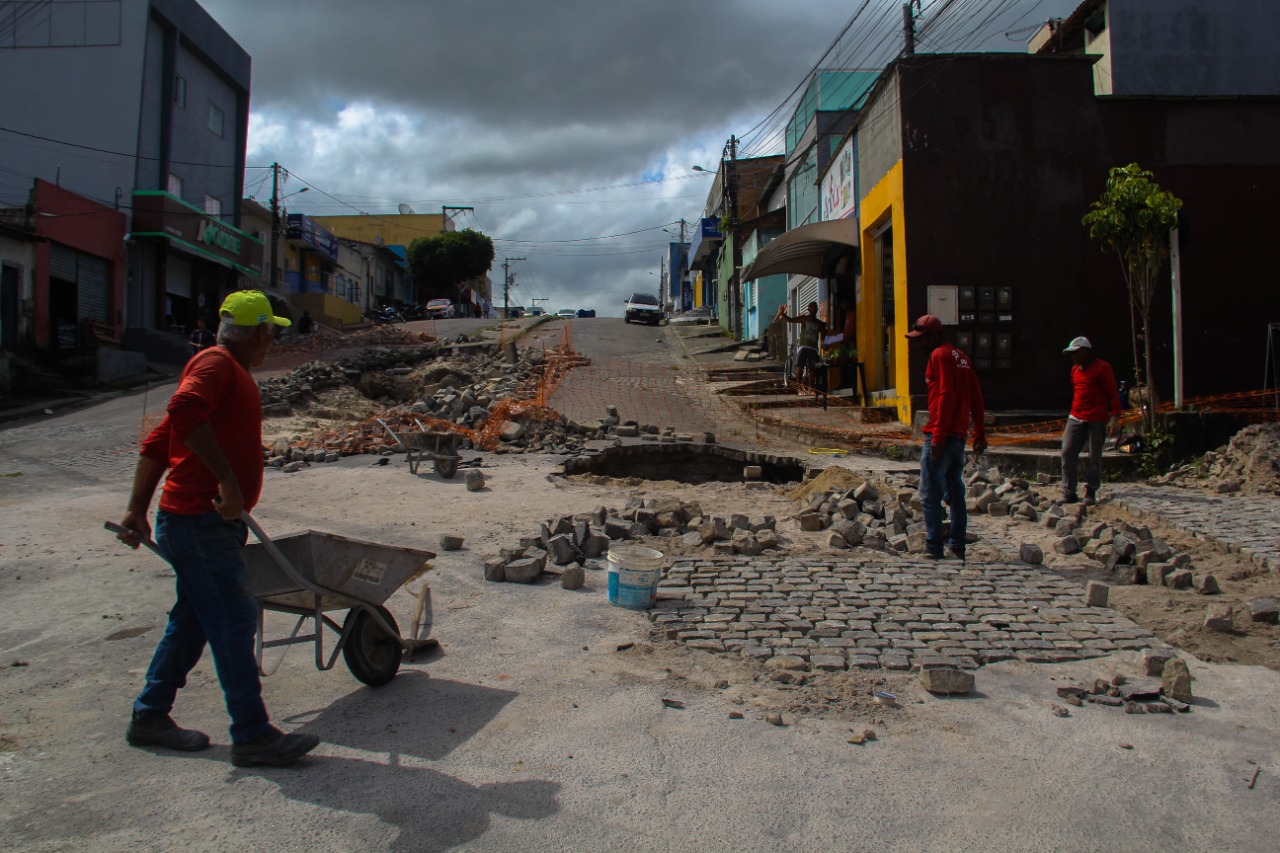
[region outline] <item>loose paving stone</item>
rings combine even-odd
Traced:
[[[1192,689],[1192,679],[1187,664],[1181,658],[1172,658],[1165,663],[1162,672],[1162,688],[1167,697],[1182,703],[1189,703],[1193,702]]]

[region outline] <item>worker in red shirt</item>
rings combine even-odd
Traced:
[[[945,498],[950,508],[950,526],[946,544],[949,557],[964,561],[967,531],[967,510],[963,479],[964,449],[971,421],[974,426],[973,454],[980,456],[986,449],[984,400],[976,372],[969,356],[944,340],[942,322],[937,316],[927,314],[920,317],[905,336],[929,353],[925,376],[929,419],[924,428],[924,445],[921,456],[920,497],[926,527],[925,558],[937,560],[944,558],[941,501]]]
[[[274,316],[268,299],[260,290],[231,293],[221,306],[217,345],[195,353],[185,367],[162,421],[143,442],[120,538],[134,549],[152,534],[146,515],[163,472],[167,472],[156,518],[156,544],[169,560],[176,575],[177,598],[134,707],[126,738],[131,745],[195,751],[209,746],[207,734],[178,727],[169,715],[178,693],[208,644],[231,719],[231,759],[234,766],[287,765],[315,747],[320,740],[312,734],[284,734],[271,725],[262,697],[254,643],[260,608],[245,583],[242,550],[248,534],[241,513],[255,507],[263,482],[261,430],[262,408],[258,386],[248,370],[263,363],[278,327],[291,325],[289,320]]]
[[[1071,379],[1073,387],[1073,400],[1062,438],[1062,500],[1067,503],[1077,503],[1078,457],[1086,441],[1090,447],[1086,465],[1086,490],[1083,502],[1085,506],[1095,505],[1101,477],[1101,460],[1106,436],[1116,434],[1121,409],[1116,381],[1111,365],[1093,355],[1091,340],[1081,336],[1073,339],[1063,351],[1072,357]]]

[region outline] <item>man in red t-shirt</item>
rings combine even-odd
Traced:
[[[942,322],[937,316],[927,314],[920,317],[905,336],[930,353],[925,375],[929,418],[924,428],[924,445],[921,457],[920,496],[926,527],[925,557],[931,560],[944,557],[941,502],[944,496],[950,508],[950,527],[946,542],[951,557],[964,561],[967,532],[967,511],[963,481],[964,449],[971,421],[974,427],[973,453],[979,457],[986,449],[984,402],[980,385],[971,361],[966,354],[944,340]]]
[[[1062,498],[1067,503],[1077,502],[1078,457],[1086,441],[1089,445],[1089,455],[1086,465],[1086,490],[1083,502],[1086,506],[1095,504],[1101,476],[1101,460],[1106,436],[1114,434],[1118,428],[1118,418],[1121,410],[1118,391],[1112,368],[1108,363],[1094,356],[1091,341],[1083,336],[1073,339],[1063,351],[1072,357],[1071,377],[1073,388],[1073,401],[1062,439]]]
[[[132,745],[191,751],[207,748],[210,739],[203,733],[178,727],[170,715],[178,691],[208,644],[231,720],[231,760],[236,766],[281,765],[294,761],[320,743],[314,734],[284,734],[272,726],[262,699],[255,649],[259,607],[245,583],[242,550],[248,536],[241,514],[255,507],[263,482],[260,393],[248,369],[262,365],[278,327],[291,325],[289,320],[274,316],[268,298],[258,290],[230,293],[221,307],[217,345],[196,353],[187,363],[162,421],[143,442],[120,538],[134,549],[152,534],[146,515],[162,475],[168,469],[156,518],[156,544],[170,562],[176,575],[177,599],[146,675],[145,687],[136,700],[126,739]]]

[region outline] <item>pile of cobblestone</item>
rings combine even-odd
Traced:
[[[499,556],[485,561],[484,572],[486,581],[532,583],[545,572],[575,565],[579,570],[561,569],[562,586],[572,589],[581,585],[583,576],[581,568],[586,562],[604,556],[613,541],[635,540],[647,537],[680,538],[684,546],[709,547],[715,554],[737,554],[749,557],[780,547],[775,517],[766,515],[754,519],[744,514],[735,514],[727,518],[706,515],[698,504],[670,497],[648,498],[632,497],[622,509],[598,507],[592,513],[558,517],[542,524],[538,533],[521,539],[518,547],[503,549]]]

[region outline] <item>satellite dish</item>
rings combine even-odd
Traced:
[[[400,203],[398,208],[400,214],[405,215],[410,215],[416,213],[413,209],[409,204],[405,203]]]

